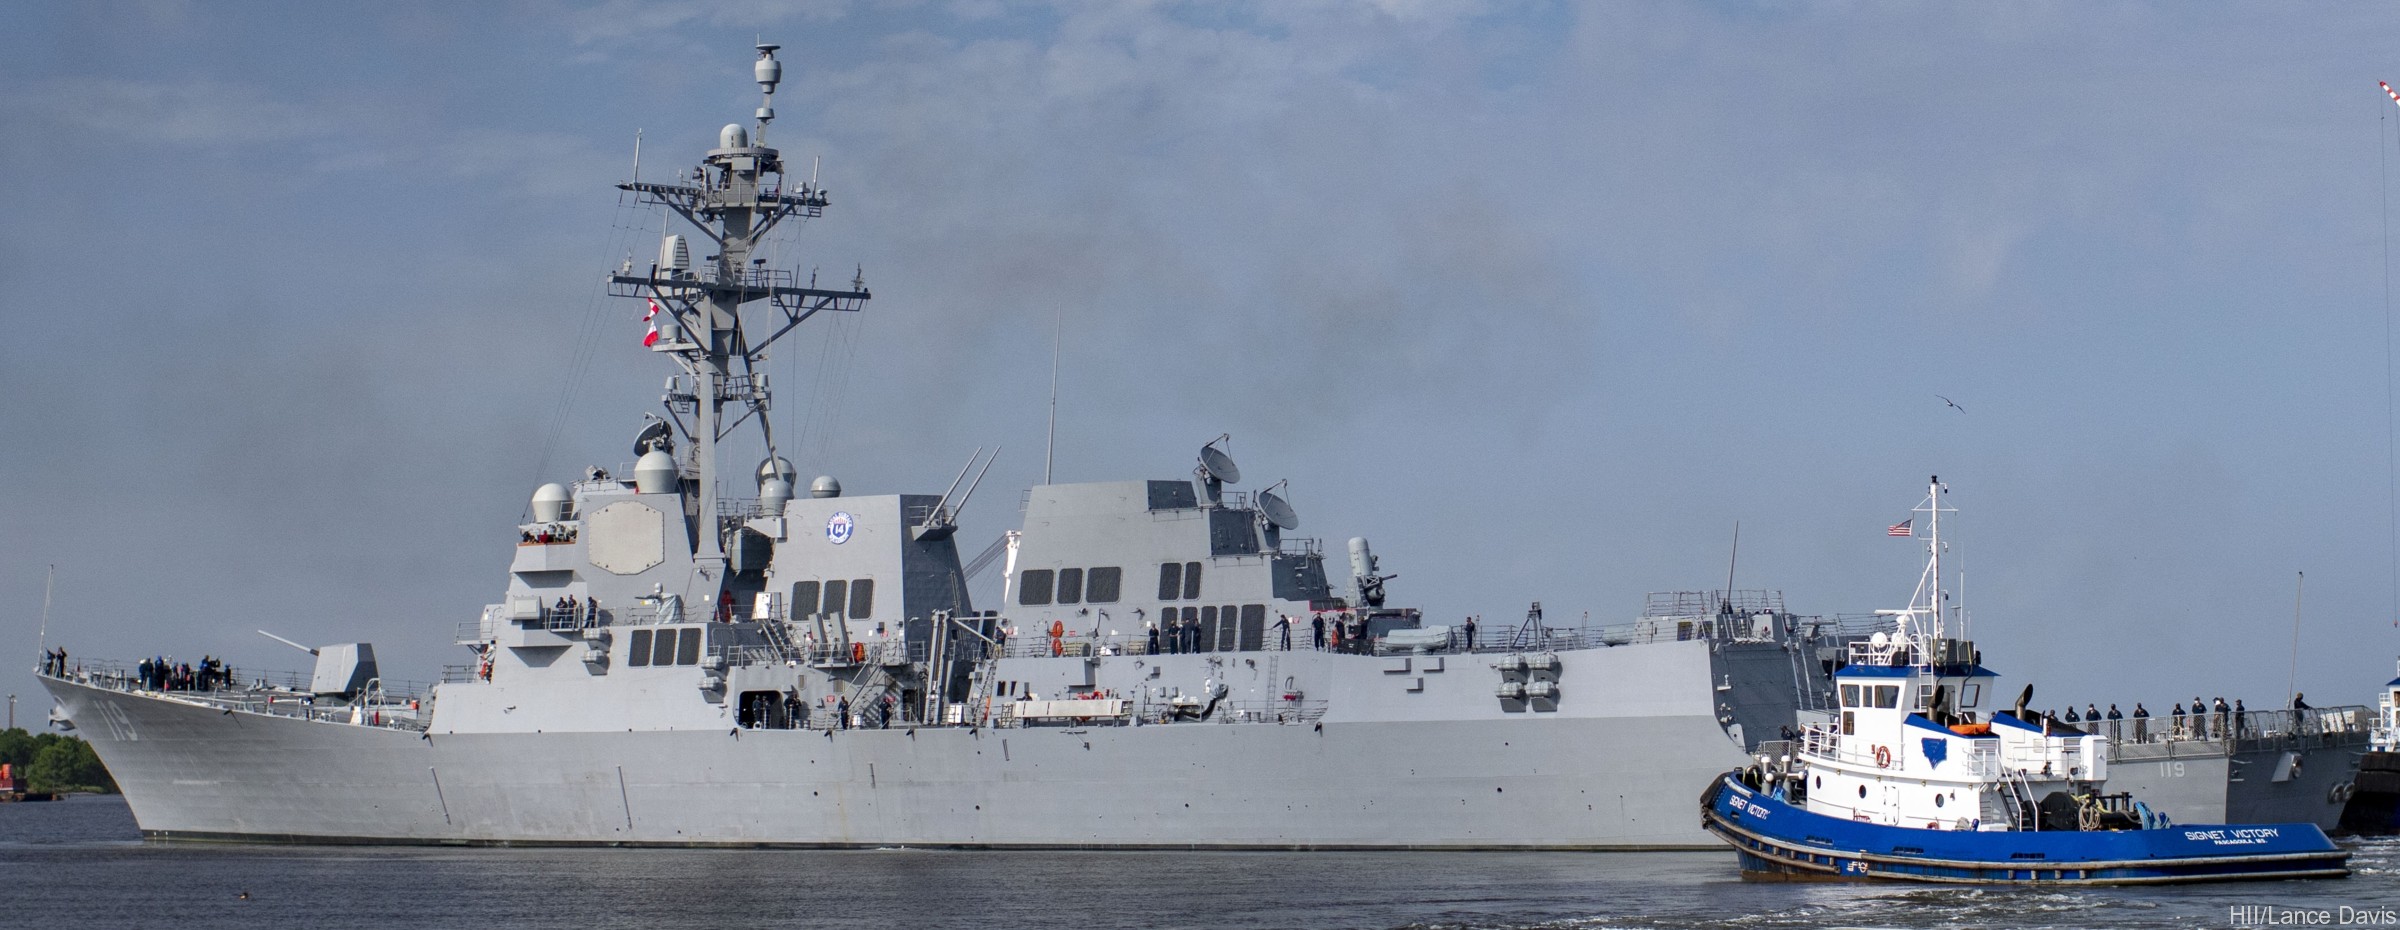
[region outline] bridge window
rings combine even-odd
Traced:
[[[658,631],[651,657],[651,664],[655,666],[668,666],[674,664],[677,638],[677,629],[669,628]]]
[[[1056,602],[1060,604],[1075,604],[1081,601],[1084,578],[1084,571],[1079,568],[1065,568],[1057,571]]]
[[[848,583],[843,580],[832,580],[824,583],[821,613],[829,617],[843,617],[848,593]]]
[[[683,629],[675,656],[675,664],[688,666],[698,664],[706,630],[697,626]]]
[[[1979,683],[1968,683],[1962,686],[1962,699],[1960,705],[1961,709],[1973,709],[1979,705],[1981,693],[1981,687]]]
[[[848,617],[855,619],[863,619],[871,616],[873,603],[874,579],[859,579],[850,582],[849,605]]]
[[[1881,709],[1892,709],[1897,708],[1899,699],[1900,685],[1878,685],[1873,687],[1874,707]]]
[[[630,667],[641,667],[649,665],[654,630],[640,629],[632,632],[627,652],[627,662]]]
[[[1240,612],[1238,648],[1243,651],[1256,651],[1263,648],[1266,628],[1265,618],[1266,608],[1264,604],[1251,604],[1241,606]]]
[[[1089,603],[1097,604],[1118,602],[1120,596],[1122,567],[1097,567],[1089,569],[1085,581],[1084,600]]]
[[[1843,707],[1856,707],[1860,706],[1859,686],[1852,684],[1842,684],[1840,688],[1841,695],[1840,702]]]
[[[1184,599],[1191,600],[1200,598],[1201,582],[1201,562],[1194,561],[1185,563],[1182,595]]]
[[[1181,595],[1182,587],[1182,563],[1169,562],[1161,564],[1158,591],[1158,600],[1177,600]]]
[[[1019,604],[1029,606],[1046,605],[1052,603],[1053,585],[1053,571],[1049,569],[1036,569],[1019,572]]]
[[[791,601],[794,610],[804,615],[818,612],[820,593],[820,583],[812,580],[799,582],[794,585]]]

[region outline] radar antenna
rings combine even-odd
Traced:
[[[1199,463],[1195,470],[1195,478],[1200,491],[1202,505],[1213,507],[1222,501],[1222,485],[1240,482],[1240,471],[1230,454],[1219,446],[1223,443],[1229,443],[1230,433],[1225,433],[1204,445],[1199,453]]]
[[[669,184],[632,180],[617,185],[649,205],[661,206],[698,230],[699,237],[683,241],[716,246],[716,253],[686,267],[676,267],[680,249],[661,249],[668,257],[643,270],[623,269],[607,277],[610,296],[652,300],[670,319],[658,327],[674,336],[651,344],[650,350],[671,357],[682,371],[664,399],[669,416],[689,439],[679,456],[690,479],[681,485],[697,498],[691,511],[712,523],[697,535],[694,558],[702,576],[724,569],[726,538],[736,518],[719,507],[719,445],[729,429],[756,415],[764,430],[770,395],[765,377],[757,372],[770,345],[821,311],[857,312],[872,296],[860,274],[847,290],[800,286],[791,270],[771,268],[753,256],[763,239],[785,219],[820,217],[830,198],[813,179],[793,184],[779,151],[765,145],[774,94],[783,76],[776,45],[760,42],[753,72],[763,94],[753,133],[736,123],[726,125],[696,171]],[[744,307],[763,302],[747,322]],[[774,437],[764,435],[772,455]],[[728,422],[727,407],[739,414]]]

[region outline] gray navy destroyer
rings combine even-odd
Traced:
[[[645,269],[628,262],[607,277],[611,295],[645,302],[656,330],[649,350],[675,364],[661,416],[639,428],[629,476],[597,468],[534,492],[526,521],[491,543],[513,553],[502,598],[455,630],[469,660],[423,690],[389,685],[367,643],[320,647],[309,679],[282,683],[203,671],[197,686],[150,667],[45,661],[41,680],[111,770],[145,836],[168,839],[491,844],[1285,848],[1711,848],[1688,804],[1694,791],[1828,698],[1816,655],[1836,630],[1788,612],[1771,592],[1729,591],[1655,596],[1639,620],[1607,628],[1546,626],[1538,605],[1513,628],[1450,628],[1387,601],[1378,557],[1361,538],[1346,541],[1340,584],[1283,493],[1229,491],[1241,478],[1223,440],[1204,446],[1191,476],[1031,488],[1018,529],[962,564],[957,515],[982,479],[935,494],[847,495],[828,477],[795,494],[796,474],[767,429],[766,348],[818,314],[860,311],[872,297],[862,281],[828,289],[763,260],[760,239],[784,222],[821,216],[830,198],[764,143],[782,67],[764,44],[754,70],[764,96],[753,125],[728,124],[697,170],[670,183],[626,182],[622,190],[689,223]],[[1004,572],[997,610],[971,604],[967,581],[994,561]],[[747,423],[765,453],[757,470],[727,467]]]

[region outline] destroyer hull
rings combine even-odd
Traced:
[[[2221,742],[2209,742],[2119,745],[2107,777],[2108,790],[2126,792],[2178,823],[2244,824],[2309,823],[2329,832],[2338,828],[2346,799],[2342,788],[2353,781],[2366,740],[2362,732],[2317,735],[2290,746],[2227,750]]]
[[[1715,845],[1689,814],[1690,789],[1744,760],[1716,721],[1704,715],[1304,724],[814,731],[716,729],[604,733],[429,734],[227,710],[45,678],[45,683],[116,777],[143,832],[152,838],[327,843],[643,845],[675,846],[1173,848],[1708,849]]]

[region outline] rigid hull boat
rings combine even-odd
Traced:
[[[764,97],[753,126],[729,125],[689,175],[619,186],[696,230],[664,239],[656,262],[608,274],[610,293],[647,305],[657,330],[648,349],[675,364],[664,413],[637,431],[634,464],[540,487],[514,537],[503,596],[454,631],[469,660],[422,689],[386,681],[368,643],[318,646],[312,675],[284,683],[233,674],[199,687],[119,663],[45,664],[41,680],[116,777],[144,834],[154,838],[367,843],[1230,848],[1695,848],[1714,844],[1686,815],[1690,785],[1743,762],[1751,745],[1794,724],[1794,706],[1825,692],[1811,631],[1773,597],[1732,591],[1682,599],[1619,628],[1562,630],[1541,621],[1469,633],[1386,603],[1377,557],[1362,539],[1348,541],[1349,583],[1328,580],[1327,557],[1280,493],[1227,491],[1241,479],[1222,441],[1208,444],[1189,478],[1036,486],[1027,495],[1021,528],[963,564],[956,537],[967,469],[942,494],[848,494],[828,477],[800,492],[766,425],[769,379],[754,369],[777,338],[821,314],[860,311],[872,297],[861,280],[829,288],[761,261],[760,238],[789,220],[820,216],[831,199],[765,144],[781,65],[763,45],[755,69]],[[965,592],[976,570],[997,562],[1004,574],[1000,609],[976,609]],[[765,448],[755,473],[725,468],[744,423]],[[728,499],[726,477],[755,482],[755,497]]]
[[[2107,738],[2049,718],[2029,718],[2030,686],[2009,710],[1997,709],[1994,680],[1971,641],[1951,636],[1953,609],[1941,590],[1943,486],[1934,479],[1926,500],[1929,559],[1909,608],[1888,612],[1894,628],[1851,646],[1848,661],[1835,675],[1839,708],[1835,723],[1810,725],[1795,743],[1769,747],[1754,765],[1711,779],[1702,796],[1702,823],[1736,849],[1746,879],[1868,879],[1993,883],[2146,883],[2345,876],[2347,857],[2314,823],[2178,825],[2129,795],[2103,793],[2108,774]]]

